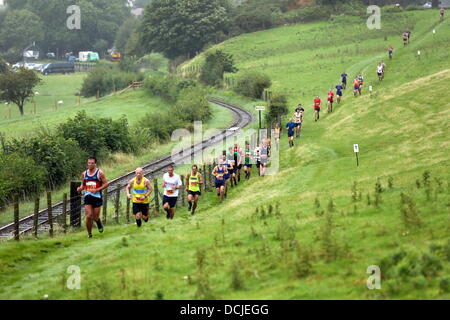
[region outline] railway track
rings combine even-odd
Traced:
[[[239,129],[243,128],[255,120],[253,115],[249,112],[235,105],[213,98],[208,98],[208,101],[215,104],[233,111],[234,122],[229,128],[223,130],[217,134],[206,139],[201,142],[180,150],[177,157],[177,161],[181,161],[185,159],[190,158],[193,154],[197,154],[201,151],[216,144],[221,143],[225,139],[237,135]],[[151,178],[160,173],[170,165],[175,165],[172,159],[172,154],[150,162],[143,167],[145,177]],[[126,183],[134,177],[134,171],[126,174],[120,177],[110,181],[110,185],[108,188],[108,196],[114,195],[118,188],[125,188]],[[19,233],[24,234],[32,232],[34,224],[34,216],[30,215],[19,220]],[[13,238],[14,234],[14,222],[0,228],[0,239],[5,240]],[[48,209],[44,209],[39,212],[38,221],[38,227],[43,230],[48,222]],[[58,202],[52,208],[52,214],[54,220],[62,214],[62,202]]]

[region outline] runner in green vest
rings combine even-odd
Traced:
[[[201,194],[200,186],[203,184],[203,179],[202,174],[198,172],[198,166],[193,164],[191,173],[187,175],[186,180],[186,191],[188,194],[187,198],[188,202],[188,209],[191,213],[193,216],[197,207],[199,197]]]

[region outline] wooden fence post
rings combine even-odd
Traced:
[[[184,187],[183,187],[185,182],[184,179],[185,178],[184,175],[181,175],[182,188],[180,189],[181,193],[181,199],[182,205],[184,208],[185,204],[185,192]]]
[[[106,188],[104,189],[103,200],[103,224],[106,224],[107,220],[107,212],[108,194],[108,188]]]
[[[38,197],[36,197],[35,202],[34,210],[34,214],[33,229],[34,235],[37,239],[38,229],[38,220],[39,212],[40,198]]]
[[[18,195],[14,195],[14,239],[17,241],[19,241],[20,236],[19,235],[19,230],[20,232],[19,225],[19,215],[20,217],[19,210],[19,200]]]
[[[155,204],[155,208],[156,216],[159,216],[160,210],[159,201],[159,197],[158,180],[156,179],[154,179],[154,184]]]
[[[207,171],[206,171],[207,169],[206,164],[203,164],[203,185],[205,193],[207,189]]]
[[[119,216],[120,198],[120,185],[118,185],[116,189],[115,209],[115,218],[116,224],[119,224]]]
[[[81,227],[81,207],[82,205],[81,196],[77,190],[77,188],[82,184],[79,182],[71,182],[70,187],[70,226],[73,227]]]
[[[62,208],[63,212],[62,213],[63,231],[65,234],[67,231],[67,205],[68,199],[67,201],[68,196],[67,193],[64,193],[63,196],[63,204]]]
[[[52,205],[51,192],[47,192],[47,197],[48,215],[48,222],[50,227],[49,232],[50,237],[53,237],[53,222]]]
[[[126,219],[128,225],[130,222],[130,207],[131,201],[127,196],[126,211]]]
[[[211,164],[208,164],[207,180],[209,180],[209,183],[211,187],[210,189],[213,189],[213,183],[211,178],[212,174],[212,168]],[[207,191],[209,191],[206,188],[204,189]]]

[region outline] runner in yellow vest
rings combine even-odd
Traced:
[[[186,176],[186,191],[188,194],[187,201],[188,199],[188,210],[191,211],[191,214],[194,215],[196,210],[199,197],[201,194],[200,186],[203,184],[203,179],[202,174],[198,172],[198,168],[196,164],[192,166],[192,172]]]
[[[150,195],[153,190],[150,181],[143,176],[143,168],[137,168],[135,172],[136,176],[127,184],[126,191],[128,199],[131,199],[133,204],[133,215],[135,215],[137,227],[141,227],[142,223],[142,218],[146,223],[149,218],[149,211]]]

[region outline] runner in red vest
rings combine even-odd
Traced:
[[[321,100],[318,95],[314,100],[314,106],[313,104],[315,116],[315,121],[319,120],[320,118],[320,114]]]
[[[328,103],[327,101],[328,107],[328,113],[332,112],[333,110],[334,94],[333,89],[330,89],[329,93],[328,91],[327,99]]]

